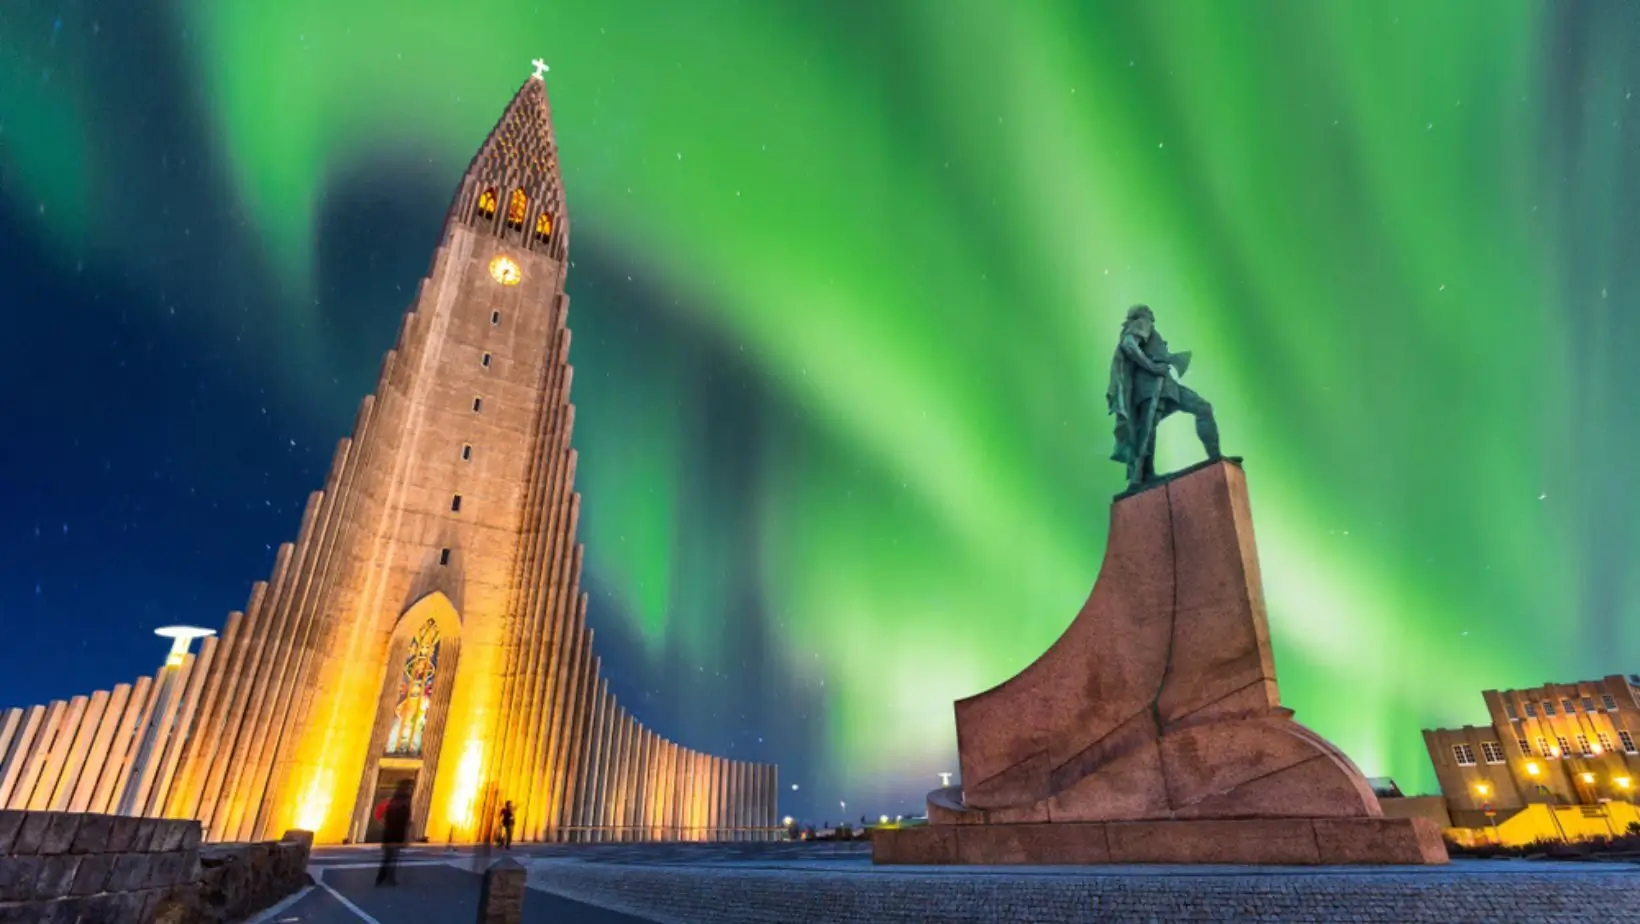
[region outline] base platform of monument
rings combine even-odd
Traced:
[[[872,832],[873,862],[894,865],[972,865],[1181,864],[1260,864],[1289,865],[1364,864],[1417,865],[1446,863],[1449,859],[1438,827],[1425,818],[1288,818],[1039,823],[1031,824],[937,824]]]
[[[1224,459],[1198,465],[1114,501],[1104,562],[1087,602],[1050,649],[1012,679],[954,704],[961,783],[928,794],[928,826],[873,833],[876,863],[1052,864],[1087,863],[1440,864],[1448,861],[1440,830],[1427,820],[1385,818],[1373,790],[1351,759],[1280,705],[1246,482],[1238,460]]]

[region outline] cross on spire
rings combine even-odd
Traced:
[[[539,80],[544,80],[543,74],[551,69],[542,58],[535,58],[531,63],[535,70],[533,78]]]

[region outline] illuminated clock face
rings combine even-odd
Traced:
[[[498,256],[491,261],[489,268],[492,277],[501,284],[510,286],[518,284],[521,280],[522,276],[520,268],[513,260],[504,256]]]

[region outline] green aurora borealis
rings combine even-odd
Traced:
[[[824,707],[797,727],[817,739],[823,767],[782,767],[782,779],[813,781],[815,813],[837,800],[895,811],[953,766],[952,701],[1010,677],[1054,640],[1085,598],[1101,560],[1109,497],[1121,486],[1103,398],[1112,338],[1129,303],[1152,304],[1170,344],[1196,353],[1187,381],[1215,404],[1228,452],[1245,455],[1284,701],[1372,774],[1393,775],[1408,792],[1433,789],[1419,728],[1484,721],[1480,691],[1640,670],[1640,532],[1634,525],[1637,258],[1640,19],[1624,4],[1422,0],[1126,3],[905,0],[898,2],[435,2],[194,0],[168,12],[247,228],[280,289],[284,383],[336,437],[392,337],[382,326],[368,351],[340,355],[318,335],[312,285],[317,214],[333,185],[386,157],[430,160],[447,190],[537,56],[545,57],[578,254],[598,253],[607,277],[627,276],[747,369],[764,400],[739,506],[723,510],[691,493],[738,438],[701,439],[713,409],[694,384],[714,371],[680,350],[629,351],[620,290],[570,271],[584,530],[591,570],[621,613],[655,656],[734,674],[719,644],[725,614],[756,595],[783,664],[765,666]],[[69,67],[45,85],[14,55],[0,65],[0,150],[16,204],[52,197],[40,230],[62,250],[134,265],[140,242],[109,234],[90,204],[142,176],[99,144],[95,124],[107,87]],[[1178,467],[1200,452],[1187,419],[1164,428],[1161,463]],[[89,60],[100,40],[79,8],[62,33]],[[36,19],[0,17],[0,41],[40,44]],[[719,690],[703,713],[762,692],[747,680]],[[229,337],[228,328],[201,315],[198,337]]]

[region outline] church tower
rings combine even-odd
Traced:
[[[681,747],[648,731],[614,701],[599,673],[582,590],[568,330],[565,285],[570,226],[546,89],[539,60],[462,176],[432,261],[371,396],[364,400],[351,438],[340,442],[323,490],[310,496],[296,542],[280,547],[271,579],[255,586],[244,612],[231,614],[223,633],[173,668],[187,675],[143,688],[176,690],[139,720],[150,725],[171,716],[158,746],[123,756],[128,783],[116,780],[110,810],[198,818],[215,842],[275,837],[288,828],[314,829],[321,844],[374,839],[371,808],[403,781],[413,786],[414,832],[437,843],[484,838],[502,800],[515,803],[520,840],[718,839],[775,826],[775,768],[723,760]]]

